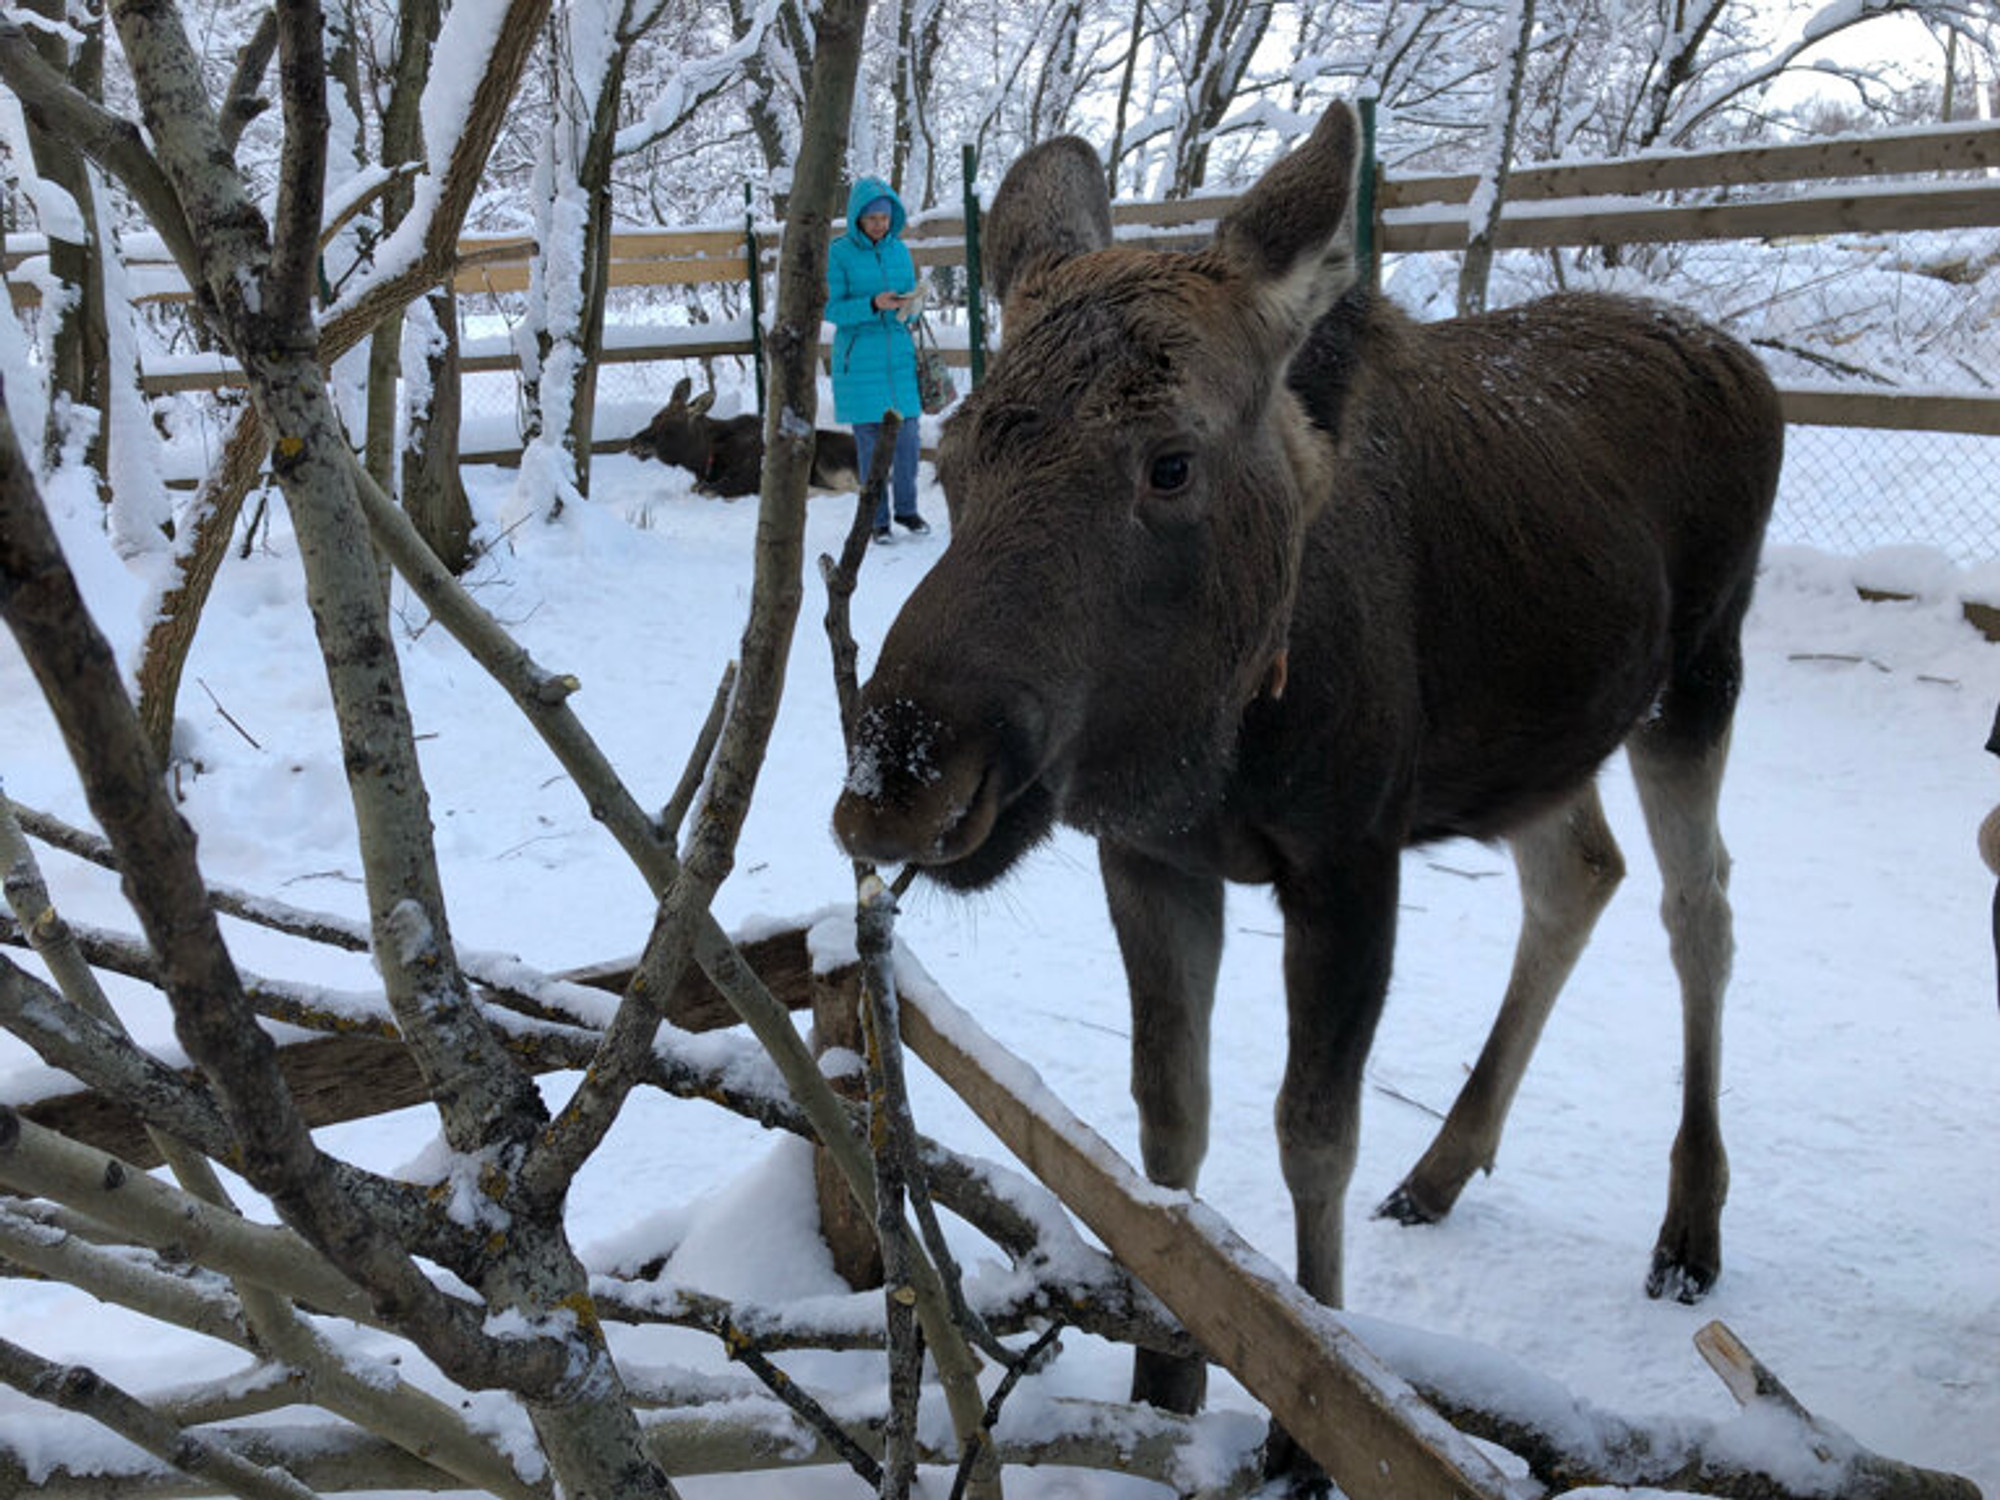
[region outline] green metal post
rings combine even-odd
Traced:
[[[760,418],[764,417],[766,406],[766,376],[762,327],[762,304],[760,250],[754,219],[752,186],[748,182],[744,183],[746,267],[749,287],[750,335],[757,409]]]
[[[971,382],[975,389],[982,383],[986,359],[985,329],[979,231],[980,221],[980,206],[976,189],[977,153],[975,145],[967,144],[962,147],[962,169],[965,231],[966,285]]]
[[[1370,291],[1378,288],[1380,270],[1377,210],[1376,99],[1364,96],[1358,102],[1362,140],[1356,203],[1356,257],[1362,282]]]

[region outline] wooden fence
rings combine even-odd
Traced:
[[[1835,235],[2000,227],[2000,122],[1973,122],[1785,146],[1650,154],[1612,161],[1521,167],[1512,174],[1496,245],[1517,249],[1802,238]],[[2000,396],[1815,388],[1784,391],[1786,419],[1802,424],[2000,435]],[[748,284],[751,269],[744,230],[718,227],[614,234],[609,276],[612,288]],[[1385,255],[1462,249],[1467,237],[1466,208],[1479,183],[1472,174],[1383,175],[1376,188],[1376,247]],[[1221,195],[1114,205],[1114,231],[1121,240],[1175,247],[1201,243],[1237,199]],[[608,364],[750,354],[748,327],[739,323],[705,336],[698,330],[611,330],[601,359]],[[464,238],[454,284],[461,296],[519,293],[527,288],[533,239],[520,236]],[[960,265],[966,257],[965,219],[958,213],[913,217],[905,236],[919,266]],[[148,393],[217,388],[237,379],[227,360],[183,360],[143,375]],[[132,262],[143,300],[187,300],[164,258]],[[474,348],[464,363],[469,373],[514,367],[510,350]],[[759,275],[775,272],[777,230],[759,225]],[[33,286],[12,281],[16,303],[34,300]],[[965,365],[969,351],[946,346],[947,358]],[[10,251],[9,269],[33,249]],[[1773,196],[1771,189],[1802,186],[1805,191]],[[1700,203],[1670,201],[1682,194],[1700,194]]]

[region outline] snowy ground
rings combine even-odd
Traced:
[[[1622,762],[1605,770],[1606,802],[1633,869],[1559,1007],[1517,1104],[1499,1165],[1441,1226],[1407,1231],[1365,1217],[1419,1152],[1484,1037],[1511,952],[1516,905],[1503,853],[1460,843],[1408,855],[1397,979],[1373,1059],[1351,1233],[1348,1299],[1367,1314],[1496,1346],[1617,1411],[1723,1418],[1733,1408],[1688,1341],[1707,1318],[1722,1318],[1819,1414],[1885,1453],[1966,1474],[2000,1497],[2000,1028],[1974,828],[2000,791],[2000,769],[1981,749],[2000,688],[2000,658],[1943,598],[1883,606],[1856,600],[1850,564],[1775,548],[1750,622],[1748,679],[1723,817],[1736,862],[1737,963],[1727,1028],[1725,1120],[1734,1168],[1722,1283],[1700,1310],[1649,1303],[1641,1293],[1677,1106],[1678,1017],[1649,857]],[[670,471],[613,458],[599,463],[591,506],[562,527],[525,530],[476,573],[476,593],[549,666],[581,677],[577,709],[646,803],[665,800],[743,621],[755,511],[693,498]],[[409,677],[458,940],[555,969],[636,950],[651,917],[644,889],[504,698],[399,591]],[[210,878],[350,914],[362,909],[345,792],[290,537],[281,524],[252,558],[226,566],[183,691],[184,741],[204,768],[185,788]],[[902,937],[947,990],[1122,1150],[1135,1152],[1122,983],[1088,844],[1066,835],[997,893],[969,902],[916,893],[906,904]],[[598,1260],[634,1239],[679,1241],[674,1273],[719,1291],[772,1298],[834,1289],[799,1209],[799,1154],[702,1105],[640,1099],[578,1185],[577,1239]],[[1275,1260],[1289,1264],[1291,1232],[1269,1123],[1283,1036],[1276,913],[1264,892],[1233,892],[1218,1021],[1214,1139],[1202,1195]],[[720,914],[727,925],[815,911],[851,890],[848,867],[824,830],[842,769],[815,584],[810,587],[774,753]],[[235,1367],[235,1355],[189,1337],[148,1332],[60,1287],[0,1282],[0,1328],[41,1354],[86,1361],[141,1390]],[[0,641],[0,773],[15,798],[82,821],[81,799],[10,637]],[[903,595],[945,543],[941,494],[924,496],[939,535],[872,553],[855,610],[865,660]],[[431,1141],[432,1122],[415,1112],[328,1132],[335,1148],[381,1168],[411,1160]],[[0,1441],[47,1452],[85,1442],[78,1423],[0,1390]],[[75,549],[106,629],[125,647],[137,636],[135,593],[92,541]],[[1050,1382],[1065,1391],[1121,1395],[1123,1355],[1076,1340]],[[49,855],[57,895],[72,916],[126,925],[103,878]],[[299,954],[260,934],[232,932],[242,962],[265,971],[360,987],[364,969],[298,971]],[[917,1110],[926,1129],[970,1150],[1000,1154],[953,1100],[923,1080]],[[1052,1472],[1016,1480],[1015,1495],[1104,1497],[1158,1493],[1131,1480]],[[830,1472],[808,1481],[697,1481],[689,1495],[855,1494],[852,1476]],[[720,1362],[699,1338],[654,1332],[631,1341],[635,1359]],[[848,502],[814,500],[808,555],[837,546]],[[0,1097],[17,1097],[37,1071],[12,1040],[0,1037]],[[822,1358],[797,1363],[808,1382],[874,1380],[874,1366]],[[504,503],[506,475],[476,472],[477,502],[489,517]],[[159,1014],[135,997],[134,1027],[163,1038]]]

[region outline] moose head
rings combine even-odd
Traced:
[[[1179,826],[1218,797],[1243,707],[1259,692],[1283,686],[1284,650],[1306,523],[1324,492],[1317,446],[1283,374],[1294,352],[1352,277],[1346,230],[1356,137],[1352,114],[1335,107],[1305,145],[1262,179],[1199,254],[1166,255],[1110,245],[1103,177],[1088,149],[1067,138],[1035,149],[1011,170],[992,207],[996,279],[1004,293],[1006,348],[987,379],[945,426],[937,465],[952,514],[953,543],[896,619],[862,702],[849,787],[834,815],[839,838],[858,856],[919,863],[946,885],[975,888],[999,876],[1060,817],[1089,831],[1135,836]]]
[[[710,431],[713,424],[707,415],[717,397],[712,389],[690,401],[691,379],[683,376],[672,389],[669,403],[655,414],[646,427],[629,440],[626,452],[637,458],[652,459],[684,468],[700,477],[708,465],[713,446]]]

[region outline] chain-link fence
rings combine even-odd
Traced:
[[[1935,432],[1792,425],[1788,428],[1785,466],[1769,537],[1774,542],[1808,545],[1836,555],[1855,556],[1880,547],[1914,544],[1937,548],[1961,566],[2000,559],[2000,436]]]
[[[1855,397],[1870,407],[1867,427],[1792,423],[1771,538],[1848,556],[1891,545],[1932,546],[1962,565],[2000,558],[2000,434],[1878,426],[1873,423],[1938,419],[1894,408],[1898,398],[1954,393],[2000,398],[2000,228],[1826,237],[1770,243],[1732,242],[1634,247],[1609,267],[1601,254],[1509,252],[1497,262],[1489,301],[1502,306],[1557,289],[1597,288],[1661,297],[1717,321],[1757,350],[1781,388],[1799,395]],[[1456,300],[1457,255],[1397,256],[1384,267],[1384,284],[1397,299],[1425,317],[1447,315]],[[2000,408],[1970,419],[1991,427]]]

